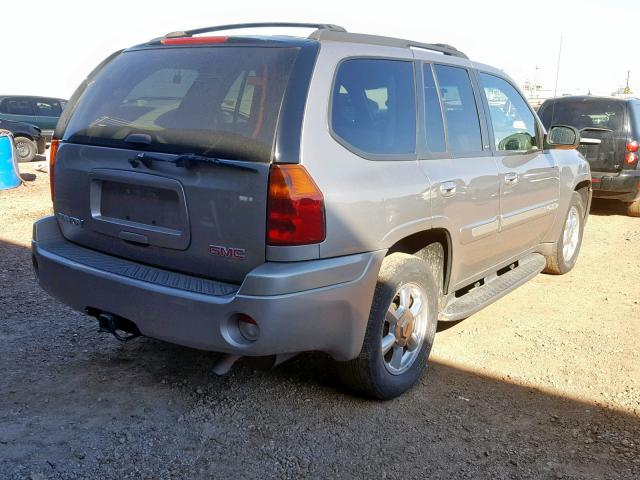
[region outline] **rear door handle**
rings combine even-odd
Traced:
[[[518,174],[514,172],[508,172],[510,173],[506,173],[504,177],[505,183],[510,184],[516,184],[518,181]]]
[[[456,193],[457,187],[455,182],[451,181],[447,181],[440,184],[440,192],[441,196],[446,197],[451,197],[455,195]]]

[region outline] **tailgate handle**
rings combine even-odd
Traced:
[[[126,241],[135,243],[143,245],[149,245],[149,240],[147,236],[126,231],[120,231],[118,235],[119,238]]]

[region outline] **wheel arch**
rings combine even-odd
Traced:
[[[581,195],[585,209],[584,215],[586,219],[589,213],[591,202],[592,197],[591,193],[592,189],[592,184],[591,180],[582,180],[574,186],[574,191]]]
[[[29,134],[24,133],[14,134],[14,139],[23,138],[25,138],[35,142],[35,138]]]
[[[451,236],[447,230],[442,228],[435,228],[417,232],[407,236],[399,240],[389,248],[387,255],[397,252],[405,253],[417,256],[430,263],[434,271],[434,277],[438,280],[442,295],[446,295],[448,292],[453,254]],[[440,245],[441,249],[434,249],[429,247],[432,245]]]

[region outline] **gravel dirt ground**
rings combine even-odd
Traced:
[[[32,274],[29,248],[32,221],[50,212],[48,177],[29,166],[24,171],[37,176],[24,187],[0,193],[0,479],[249,478],[335,478],[640,479],[640,316],[640,219],[627,218],[615,205],[596,203],[586,229],[584,244],[577,267],[565,277],[541,275],[487,309],[462,322],[439,329],[430,365],[419,385],[400,398],[386,402],[369,401],[344,393],[337,383],[331,361],[322,354],[306,354],[269,371],[245,361],[226,379],[209,374],[217,356],[144,338],[124,345],[97,330],[97,322],[60,304],[39,289]]]

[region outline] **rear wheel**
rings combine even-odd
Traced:
[[[16,155],[17,153],[18,162],[31,162],[35,157],[37,153],[37,147],[36,143],[28,138],[24,137],[16,137],[15,139]]]
[[[559,275],[567,273],[575,266],[582,242],[585,214],[585,209],[582,198],[578,192],[573,192],[571,201],[560,237],[556,243],[554,254],[546,257],[547,263],[544,272]]]
[[[632,217],[640,217],[640,199],[628,204],[627,205],[627,214]]]
[[[416,383],[425,367],[434,339],[437,323],[437,286],[430,268],[423,260],[408,254],[394,253],[384,259],[376,287],[366,333],[361,353],[356,359],[339,364],[339,370],[342,381],[350,388],[367,396],[379,399],[390,399],[402,394]]]

